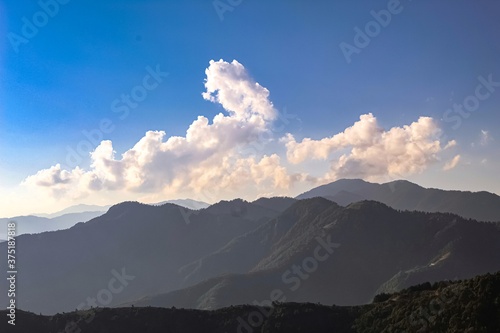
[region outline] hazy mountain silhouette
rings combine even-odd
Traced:
[[[404,180],[395,181],[383,184],[370,183],[359,179],[342,179],[332,183],[320,186],[297,196],[297,200],[321,196],[345,206],[351,203],[363,200],[375,200],[386,204],[396,209],[404,210],[430,212],[447,212],[457,214],[463,217],[475,219],[479,221],[500,221],[500,196],[487,192],[448,191],[437,189],[428,189]]]
[[[16,231],[17,235],[41,233],[41,232],[67,229],[80,222],[84,222],[101,215],[105,213],[101,211],[87,211],[89,212],[69,213],[52,218],[48,218],[36,216],[20,216],[9,218],[0,218],[0,239],[6,239],[7,225],[10,221],[15,221],[17,225]]]
[[[72,206],[57,212],[49,214],[35,214],[27,216],[18,216],[10,218],[0,218],[0,226],[4,226],[0,231],[0,239],[6,238],[5,233],[7,229],[6,224],[11,221],[15,221],[18,223],[17,228],[17,235],[41,233],[43,232],[67,229],[80,222],[84,222],[104,214],[111,206],[104,206],[80,204]],[[180,199],[178,200],[170,200],[154,204],[158,206],[168,203],[172,203],[189,209],[196,210],[211,206],[206,203],[189,199]]]
[[[111,206],[108,205],[104,206],[94,205],[81,204],[77,205],[74,205],[53,213],[47,214],[38,213],[32,214],[30,215],[48,218],[53,218],[68,214],[76,213],[93,212],[101,212],[103,213],[107,211]]]
[[[154,204],[155,205],[163,205],[167,203],[175,204],[179,206],[193,210],[197,210],[209,207],[211,205],[205,202],[188,199],[173,199],[175,200],[170,200],[164,201]]]

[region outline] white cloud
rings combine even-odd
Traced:
[[[457,144],[458,143],[454,140],[452,140],[448,142],[444,148],[445,150],[456,146]]]
[[[375,117],[371,114],[360,115],[360,120],[342,132],[329,137],[318,140],[307,138],[298,143],[290,133],[282,140],[287,146],[287,157],[290,162],[296,164],[303,162],[308,159],[314,159],[327,160],[334,152],[344,149],[350,149],[349,153],[343,155],[331,162],[331,170],[324,179],[336,179],[346,177],[356,177],[375,180],[384,177],[399,177],[410,174],[419,173],[438,160],[438,153],[443,150],[438,139],[440,130],[432,118],[426,117],[420,117],[417,122],[401,127],[394,127],[387,131],[379,126]],[[452,146],[457,143],[450,142],[447,146]]]
[[[244,120],[251,123],[275,119],[277,113],[269,99],[269,91],[251,78],[242,64],[235,60],[231,63],[220,60],[217,62],[211,60],[210,65],[205,72],[207,77],[205,81],[206,92],[202,93],[203,98],[210,101],[220,103],[235,119]]]
[[[184,137],[176,136],[167,137],[165,131],[149,131],[130,149],[117,158],[111,141],[105,139],[91,154],[91,170],[85,171],[77,167],[72,170],[62,170],[59,164],[26,178],[23,184],[49,190],[53,196],[68,196],[78,198],[100,190],[146,193],[188,191],[197,193],[207,201],[217,193],[234,193],[238,197],[238,192],[253,186],[255,192],[268,191],[272,188],[278,192],[288,190],[293,183],[303,178],[300,174],[290,175],[280,163],[280,157],[273,154],[269,156],[261,152],[260,156],[244,157],[239,154],[240,149],[260,139],[263,133],[270,131],[272,121],[277,118],[277,112],[269,99],[269,91],[253,80],[242,65],[235,60],[230,63],[222,61],[211,61],[206,71],[205,91],[202,98],[221,104],[229,115],[217,114],[210,123],[206,117],[200,116],[189,126]]]
[[[460,155],[456,155],[453,159],[449,161],[443,166],[443,170],[446,171],[452,170],[453,169],[457,166],[461,158],[461,156]]]
[[[398,177],[421,172],[438,160],[440,151],[457,145],[455,141],[449,141],[443,149],[438,139],[440,131],[432,118],[422,117],[412,124],[385,130],[381,128],[372,114],[361,115],[359,121],[342,132],[320,140],[305,139],[298,143],[291,133],[280,140],[282,148],[286,148],[286,159],[275,152],[267,152],[263,138],[268,138],[279,115],[269,98],[269,91],[251,78],[244,66],[235,60],[230,62],[212,60],[206,71],[205,91],[202,95],[204,99],[221,105],[226,112],[215,115],[211,121],[201,115],[189,125],[184,136],[169,136],[163,131],[148,131],[133,147],[118,156],[109,140],[103,140],[91,154],[90,166],[87,170],[77,167],[72,170],[63,170],[59,164],[40,171],[26,178],[22,183],[28,187],[48,191],[52,197],[68,199],[79,199],[92,194],[92,198],[105,196],[123,199],[125,194],[132,198],[148,198],[152,200],[182,196],[212,202],[227,198],[241,197],[250,199],[262,195],[292,195],[295,184],[300,183],[303,189],[315,184],[344,177],[356,177],[373,180],[383,177]],[[324,175],[313,175],[299,165],[308,159],[325,160],[332,159],[329,172]],[[333,159],[332,154],[346,149],[350,152]],[[253,154],[243,154],[250,149]]]

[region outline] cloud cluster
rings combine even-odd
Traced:
[[[159,194],[168,197],[187,195],[193,198],[213,203],[221,198],[242,197],[251,198],[260,195],[291,195],[294,184],[307,182],[306,187],[323,182],[345,177],[373,180],[383,177],[398,177],[421,172],[433,163],[438,162],[440,152],[456,145],[456,141],[449,141],[443,149],[439,140],[440,130],[432,118],[422,117],[412,124],[384,130],[372,114],[361,115],[360,120],[342,132],[319,140],[307,138],[298,143],[291,133],[281,138],[279,143],[286,152],[286,159],[281,157],[275,152],[266,152],[263,138],[273,130],[273,123],[280,117],[269,98],[269,91],[251,78],[244,66],[235,60],[230,62],[212,60],[206,71],[205,92],[201,95],[204,99],[221,105],[225,111],[214,116],[212,121],[201,115],[186,130],[185,136],[169,136],[163,131],[149,131],[131,148],[118,157],[110,140],[103,140],[90,155],[91,164],[88,170],[77,167],[71,170],[65,170],[58,164],[28,177],[22,183],[27,186],[50,191],[51,196],[77,199],[92,194],[110,192],[136,194]],[[311,159],[330,160],[330,171],[323,175],[313,175],[302,169],[302,163]],[[459,157],[446,167],[453,168],[458,163]],[[251,147],[253,155],[244,154]]]
[[[216,62],[212,60],[206,72],[204,99],[218,103],[227,111],[227,115],[220,113],[215,116],[211,123],[205,116],[199,116],[187,129],[185,136],[175,136],[167,137],[165,131],[149,131],[130,149],[117,158],[111,141],[105,139],[91,154],[91,164],[89,172],[77,167],[70,171],[61,169],[59,164],[26,178],[24,184],[48,189],[56,196],[68,195],[74,198],[83,196],[93,191],[106,190],[122,190],[145,193],[159,192],[168,187],[169,191],[177,190],[205,191],[203,199],[210,200],[209,196],[218,190],[223,191],[236,192],[252,184],[264,188],[288,189],[295,180],[300,179],[300,175],[289,175],[284,167],[280,165],[280,159],[278,155],[243,157],[238,153],[242,148],[259,139],[263,133],[269,131],[273,120],[277,117],[277,112],[269,99],[269,91],[251,78],[243,65],[235,60],[230,63],[221,60]]]
[[[378,123],[376,118],[371,114],[360,115],[360,120],[342,132],[332,136],[318,140],[307,138],[298,143],[291,133],[281,140],[286,144],[288,161],[297,164],[309,159],[327,160],[335,151],[348,150],[348,152],[331,161],[330,172],[326,175],[326,179],[335,179],[347,177],[356,177],[376,180],[386,176],[393,177],[398,177],[421,172],[431,164],[438,161],[438,155],[443,149],[439,140],[440,129],[432,118],[426,117],[421,117],[414,123],[400,127],[394,127],[389,130],[384,130]],[[454,146],[456,142],[450,141],[445,148]]]

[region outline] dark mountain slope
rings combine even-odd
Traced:
[[[202,332],[211,333],[234,332],[288,333],[303,332],[328,333],[378,333],[401,332],[427,332],[440,333],[473,332],[495,333],[500,331],[500,274],[479,276],[469,280],[418,285],[394,294],[378,294],[373,304],[350,307],[326,306],[307,303],[274,303],[272,307],[240,306],[211,311],[177,309],[141,308],[95,309],[56,315],[49,317],[36,315],[18,310],[15,326],[9,325],[5,319],[0,322],[0,330],[5,333],[24,332],[50,333],[55,332],[70,332],[91,333],[95,332],[118,333],[138,332],[161,333],[181,333]],[[5,310],[0,312],[1,317],[7,318]]]
[[[332,303],[346,305],[367,303],[377,292],[399,290],[407,285],[443,279],[468,278],[488,272],[494,272],[500,269],[500,231],[497,224],[466,220],[455,215],[436,213],[399,212],[377,202],[367,201],[356,203],[344,208],[322,198],[315,198],[298,202],[283,213],[306,217],[296,219],[279,238],[274,239],[265,257],[247,274],[226,275],[168,294],[154,296],[132,303],[137,305],[174,306],[180,305],[185,307],[213,309],[231,305],[258,302],[270,299],[270,295],[274,289],[282,290],[288,301]],[[252,231],[244,237],[256,237],[250,244],[259,240],[258,232]],[[266,228],[273,225],[271,221],[259,228]],[[237,260],[229,255],[228,261]],[[282,220],[293,221],[288,217]],[[236,256],[242,252],[234,251]]]
[[[258,227],[266,214],[258,212],[260,207],[250,209],[251,213],[259,217],[259,221],[252,220],[244,216],[234,216],[230,214],[215,215],[206,210],[193,212],[172,204],[153,206],[130,202],[127,202],[111,207],[107,213],[86,223],[80,223],[67,230],[30,235],[23,235],[17,238],[19,270],[23,273],[18,275],[18,301],[20,307],[37,312],[52,313],[74,309],[81,303],[88,304],[87,298],[95,298],[101,290],[109,289],[108,284],[118,273],[134,277],[121,292],[112,294],[112,300],[101,296],[99,305],[112,305],[151,294],[170,291],[181,287],[182,277],[178,273],[179,268],[197,259],[222,247],[234,238]],[[0,295],[1,306],[5,305],[7,295]],[[5,267],[6,256],[1,256],[0,266]],[[5,291],[6,279],[1,279],[0,286]],[[6,253],[6,243],[1,243],[0,250]]]
[[[295,199],[287,197],[277,197],[267,198],[263,197],[256,200],[252,202],[254,204],[271,209],[275,211],[282,212],[289,208],[291,205],[297,201],[297,199]]]
[[[301,220],[308,221],[313,219],[328,207],[333,205],[337,205],[325,199],[317,198],[318,199],[305,200],[295,203],[276,218],[245,234],[235,238],[220,249],[189,264],[181,268],[180,273],[184,276],[185,282],[185,286],[189,286],[208,278],[229,273],[245,273],[249,271],[263,259],[270,255],[272,247],[280,241],[289,231],[289,230]],[[268,203],[275,198],[266,200]],[[259,199],[261,203],[264,199]]]

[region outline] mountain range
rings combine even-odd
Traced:
[[[199,309],[216,309],[239,304],[270,304],[274,298],[296,302],[319,302],[324,304],[355,305],[368,303],[376,294],[394,292],[419,283],[471,278],[477,275],[500,270],[500,224],[495,222],[479,222],[469,217],[478,213],[473,210],[465,217],[450,213],[418,212],[405,208],[392,208],[387,204],[372,200],[333,202],[333,198],[340,193],[345,198],[358,194],[363,187],[375,188],[379,185],[382,190],[366,193],[385,193],[388,198],[405,197],[406,205],[428,191],[415,185],[393,186],[398,195],[392,196],[391,184],[372,184],[357,180],[344,180],[313,190],[295,199],[283,197],[263,198],[250,202],[239,199],[220,202],[205,208],[194,210],[169,203],[158,206],[127,202],[112,206],[106,213],[64,230],[18,236],[17,242],[20,271],[18,278],[18,304],[21,309],[47,314],[99,306],[132,306],[179,307]],[[476,203],[486,196],[483,209],[494,213],[497,203],[494,194],[470,193],[465,196]],[[434,197],[445,198],[448,193],[453,198],[462,198],[453,192],[443,191]],[[0,295],[0,306],[6,306],[6,295]],[[0,265],[4,268],[6,258],[0,255]],[[6,253],[6,243],[1,243],[0,252]],[[7,281],[1,280],[0,288],[7,287]],[[454,201],[443,199],[439,202]]]
[[[473,332],[495,333],[500,331],[500,272],[493,275],[485,275],[462,281],[444,281],[432,284],[428,283],[419,285],[391,294],[378,294],[371,304],[348,307],[330,306],[308,303],[287,303],[275,302],[268,306],[242,305],[209,311],[186,309],[148,307],[144,308],[99,308],[49,316],[44,316],[18,310],[15,326],[9,325],[6,320],[0,321],[1,332],[35,332],[39,333],[68,332],[93,333],[98,332],[115,333],[141,332],[158,333],[162,332],[179,333],[203,332],[210,333],[235,332],[240,333],[260,332],[265,333],[295,333],[304,332],[327,333],[431,332],[436,333]],[[3,318],[7,318],[8,312],[3,310],[0,314]]]
[[[172,290],[181,286],[182,277],[178,272],[179,268],[202,257],[206,253],[214,252],[234,238],[254,229],[262,223],[275,216],[279,212],[255,205],[258,209],[245,210],[243,201],[237,201],[232,205],[223,202],[199,211],[194,211],[172,204],[157,206],[146,205],[135,202],[126,202],[113,206],[103,215],[84,223],[79,223],[69,229],[17,237],[17,261],[22,267],[22,273],[17,277],[19,308],[45,313],[52,313],[74,309],[89,297],[95,297],[101,289],[106,287],[109,280],[119,273],[136,277],[122,293],[115,295],[111,304],[117,303],[151,294]],[[6,258],[1,257],[0,263],[4,268]],[[6,243],[1,243],[0,249],[6,251]],[[6,281],[1,280],[0,287],[6,287]],[[0,299],[4,305],[6,298],[3,294]]]
[[[356,202],[364,200],[372,200],[380,202],[399,210],[431,212],[447,212],[456,214],[466,218],[471,218],[480,221],[500,221],[500,196],[489,192],[447,191],[439,189],[425,188],[413,183],[404,180],[400,180],[382,184],[372,183],[357,179],[343,179],[317,187],[296,197],[298,199],[303,199],[321,196],[344,206]]]
[[[35,234],[50,231],[60,230],[69,228],[80,222],[85,222],[105,213],[101,211],[84,211],[86,212],[69,213],[50,218],[30,215],[28,216],[18,216],[10,218],[0,218],[0,239],[6,239],[7,224],[12,221],[16,222],[16,235],[31,234]]]
[[[380,292],[393,292],[412,285],[429,281],[470,278],[476,275],[500,270],[500,227],[498,223],[478,222],[464,219],[456,215],[439,213],[401,212],[375,201],[363,201],[343,207],[323,198],[313,198],[298,201],[278,216],[252,231],[233,240],[222,248],[190,265],[194,270],[180,271],[190,278],[195,274],[195,285],[171,292],[143,298],[125,305],[214,309],[237,304],[258,304],[269,299],[276,289],[281,290],[287,301],[347,305],[364,304]]]
[[[69,214],[89,212],[101,212],[103,213],[107,211],[111,206],[107,205],[105,206],[97,205],[77,204],[79,205],[74,205],[53,213],[45,214],[47,213],[39,213],[31,214],[31,216],[35,216],[49,218],[55,218],[64,215]]]
[[[0,242],[6,238],[7,223],[14,221],[17,223],[16,235],[43,233],[41,232],[52,231],[67,229],[78,223],[87,221],[105,213],[111,206],[104,206],[80,204],[75,205],[54,213],[48,214],[36,214],[25,216],[18,216],[7,218],[0,218]],[[151,205],[163,205],[167,203],[173,203],[179,206],[194,210],[208,207],[209,204],[199,201],[188,199],[181,199],[177,200],[169,200]]]

